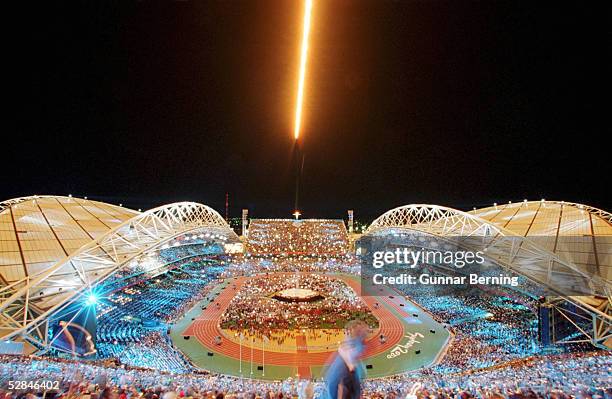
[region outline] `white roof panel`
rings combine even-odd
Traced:
[[[496,225],[507,229],[519,235],[530,238],[541,247],[557,254],[562,258],[589,269],[599,270],[601,277],[607,280],[612,280],[612,257],[609,252],[612,245],[612,215],[605,211],[579,204],[555,201],[530,201],[504,204],[472,211],[470,213]]]
[[[95,201],[71,197],[51,196],[35,196],[6,201],[0,204],[0,279],[4,284],[19,280],[29,275],[40,273],[45,269],[125,221],[140,213],[126,208]]]

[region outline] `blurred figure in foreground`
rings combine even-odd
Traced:
[[[364,348],[364,342],[369,330],[367,324],[360,320],[353,320],[348,322],[345,328],[345,332],[346,336],[344,341],[340,346],[337,353],[332,360],[327,371],[325,379],[326,387],[326,397],[332,399],[357,399],[361,397],[361,381],[364,373],[359,358]]]

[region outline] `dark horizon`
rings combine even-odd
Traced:
[[[612,211],[609,193],[610,135],[604,137],[604,89],[609,81],[609,69],[606,13],[598,6],[575,3],[496,1],[314,1],[302,136],[305,156],[300,202],[304,217],[346,218],[346,209],[354,209],[356,219],[370,220],[392,208],[411,203],[431,203],[465,210],[511,201],[548,199],[577,202]],[[294,191],[292,166],[293,118],[303,2],[262,0],[234,2],[214,1],[56,3],[39,6],[25,4],[12,15],[20,26],[9,46],[10,125],[3,143],[8,158],[0,200],[36,194],[73,195],[143,209],[180,200],[201,202],[224,214],[225,192],[230,193],[230,216],[239,217],[242,208],[248,208],[252,217],[291,217]]]

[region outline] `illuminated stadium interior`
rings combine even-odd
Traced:
[[[7,96],[14,105],[3,153],[13,177],[0,201],[0,399],[612,399],[612,212],[585,204],[544,199],[491,203],[497,198],[556,196],[609,208],[607,141],[601,139],[601,83],[609,74],[600,61],[609,24],[597,5],[504,1],[255,1],[114,2],[27,6],[23,14],[8,12],[19,25],[8,52],[15,92]],[[45,191],[91,193],[96,199],[71,195],[25,195]]]
[[[326,360],[336,351],[343,336],[343,326],[350,320],[364,320],[370,329],[363,359],[369,378],[447,376],[449,382],[466,370],[493,370],[547,354],[554,359],[570,356],[574,361],[597,362],[610,357],[591,351],[608,350],[611,344],[610,276],[612,249],[605,238],[612,235],[611,214],[579,204],[550,201],[512,203],[464,212],[435,205],[409,205],[391,210],[376,218],[363,235],[349,235],[342,220],[315,220],[255,219],[244,229],[248,235],[239,237],[216,211],[197,203],[176,203],[142,212],[86,199],[56,196],[35,196],[2,202],[1,209],[2,353],[45,355],[52,359],[110,360],[125,367],[186,375],[198,373],[279,381],[291,377],[321,379]],[[368,239],[382,237],[390,243],[406,243],[414,232],[452,240],[458,233],[489,239],[487,256],[499,266],[517,274],[527,283],[521,291],[507,286],[449,293],[430,287],[386,289],[375,296],[361,296],[359,251]],[[567,295],[567,283],[588,278],[591,295]],[[501,236],[517,239],[521,246],[509,259],[496,256],[510,251]],[[546,287],[547,296],[537,294]]]

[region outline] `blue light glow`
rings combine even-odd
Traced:
[[[97,304],[98,300],[98,298],[92,293],[87,297],[86,304],[89,305],[93,305]]]

